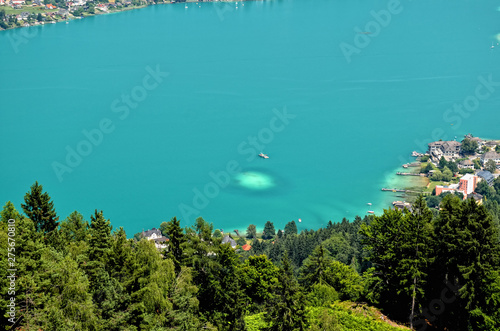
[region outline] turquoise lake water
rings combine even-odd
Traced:
[[[288,221],[302,219],[299,228],[317,229],[326,223],[365,214],[369,208],[380,214],[396,197],[379,189],[404,185],[394,174],[399,165],[411,161],[412,150],[424,152],[428,141],[461,138],[467,133],[486,138],[500,138],[500,7],[497,1],[331,1],[281,1],[253,2],[158,5],[139,10],[75,20],[69,22],[0,32],[0,142],[2,158],[0,168],[0,202],[13,201],[19,210],[24,195],[37,179],[50,194],[62,219],[77,209],[88,221],[94,209],[102,210],[114,227],[123,226],[129,236],[177,216],[188,226],[199,215],[223,230],[244,229],[253,222],[261,230],[268,219],[281,229]],[[269,154],[269,160],[256,157],[261,152]]]

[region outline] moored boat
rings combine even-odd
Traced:
[[[258,154],[258,156],[265,159],[269,159],[269,156],[263,153],[259,153],[261,154]]]

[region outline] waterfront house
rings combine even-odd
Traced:
[[[484,143],[486,144],[483,144],[487,147],[494,149],[498,144],[496,141],[491,140]]]
[[[464,160],[460,162],[459,161],[458,168],[463,169],[474,169],[474,163],[469,159],[465,160]]]
[[[145,239],[154,241],[155,245],[157,249],[163,249],[167,247],[166,243],[169,241],[168,238],[164,237],[159,229],[153,228],[151,230],[143,231],[142,234]]]
[[[452,185],[445,186],[437,185],[435,188],[435,195],[438,196],[443,193],[446,192],[454,193],[457,192],[459,185],[460,184],[450,184]]]
[[[403,201],[395,201],[392,203],[394,208],[397,209],[404,210],[405,208],[409,211],[412,212],[412,207],[411,203]]]
[[[225,236],[222,240],[222,244],[230,243],[230,244],[233,249],[236,248],[237,244],[235,241],[235,240],[228,236]]]
[[[491,152],[487,152],[481,155],[480,159],[483,166],[490,160],[492,160],[496,163],[497,169],[500,169],[500,154],[494,151],[489,151]]]
[[[446,186],[439,186],[441,185],[436,186],[435,191],[436,197],[442,193],[447,192],[454,193],[458,192],[462,193],[465,199],[475,191],[479,177],[471,174],[467,174],[460,178],[460,182],[457,184],[453,184]]]
[[[460,179],[458,191],[459,192],[463,193],[464,197],[464,200],[470,194],[474,192],[477,185],[478,180],[478,176],[476,176],[471,174],[467,174],[460,178]]]
[[[160,230],[155,228],[150,229],[152,230],[143,231],[143,237],[149,240],[151,240],[162,237],[162,234]]]
[[[47,4],[46,6],[45,4],[46,9],[57,9],[57,7],[51,4]]]
[[[66,9],[60,8],[57,14],[63,17],[67,16],[69,13],[70,12]]]
[[[447,160],[452,160],[458,158],[460,154],[461,143],[456,141],[435,141],[437,142],[432,142],[428,144],[429,150],[428,152],[431,157],[438,161],[443,155]]]
[[[475,200],[477,204],[482,204],[483,200],[483,195],[473,192],[472,194],[468,196],[468,199],[473,199]]]
[[[479,177],[487,182],[489,186],[493,186],[494,182],[494,177],[491,172],[485,170],[477,172],[477,176]]]

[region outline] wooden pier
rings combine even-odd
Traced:
[[[395,192],[412,193],[426,195],[430,194],[429,193],[418,191],[409,190],[403,189],[391,188],[393,189],[387,188],[383,188],[380,190],[390,192]]]
[[[398,175],[405,176],[415,176],[426,177],[426,174],[418,173],[414,173],[400,172],[395,173]]]

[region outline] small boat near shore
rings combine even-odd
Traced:
[[[370,206],[373,204],[369,202],[369,203],[366,204]]]
[[[366,213],[373,214],[374,214],[374,211],[372,210],[370,210]]]
[[[263,153],[259,153],[261,154],[258,154],[258,156],[265,159],[269,159],[269,156]]]

